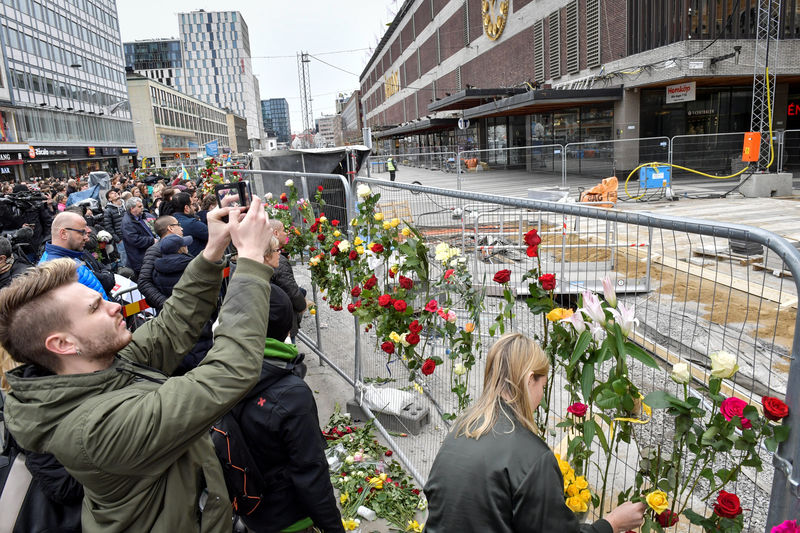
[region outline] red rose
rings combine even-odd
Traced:
[[[358,256],[357,252],[353,250],[351,250],[348,256],[350,260],[356,260]]]
[[[553,274],[544,274],[539,277],[539,282],[541,283],[543,290],[551,291],[555,289],[556,284],[555,275]]]
[[[390,341],[386,341],[381,344],[381,349],[388,354],[393,354],[395,350],[395,348],[394,344]]]
[[[318,222],[316,222],[309,227],[311,228],[309,228],[312,233],[316,233],[318,229]]]
[[[407,307],[407,305],[405,301],[401,299],[397,300],[395,300],[393,304],[394,308],[397,312],[401,312],[401,313],[405,311]]]
[[[389,277],[393,279],[395,277],[395,273],[394,270],[390,269],[388,273]]]
[[[334,219],[332,220],[331,221],[331,225],[335,227],[339,225],[341,221]]]
[[[288,199],[288,198],[285,192],[280,195],[280,199],[282,202],[286,202]]]
[[[358,308],[360,308],[362,303],[362,300],[357,300],[355,303],[355,307]]]
[[[356,307],[353,303],[349,303],[351,304],[348,304],[347,308],[350,313],[354,313],[355,309],[356,311]]]
[[[454,273],[454,269],[449,269],[445,272],[444,277],[445,281],[446,280],[450,278],[453,274]]]
[[[377,282],[377,278],[373,275],[365,282],[364,283],[364,288],[370,290],[374,288],[376,286]]]
[[[584,403],[577,402],[567,407],[567,412],[572,414],[578,417],[582,417],[585,416],[588,408]]]
[[[673,512],[669,510],[665,510],[656,517],[659,524],[663,527],[670,527],[678,523],[679,519],[679,514]]]
[[[726,492],[727,491],[721,490],[717,500],[714,506],[714,513],[721,517],[730,518],[734,518],[742,513],[742,509],[740,505],[740,500],[735,494]]]
[[[764,408],[764,413],[766,418],[773,421],[778,421],[788,416],[788,407],[784,402],[777,398],[773,397],[765,397],[762,398],[762,404]]]
[[[426,359],[421,368],[421,373],[426,376],[431,375],[434,371],[436,367],[436,363],[430,358]]]
[[[378,304],[382,307],[387,307],[392,304],[392,299],[390,295],[386,294],[382,294],[378,299]]]
[[[419,323],[418,320],[414,320],[409,326],[409,331],[412,333],[417,334],[421,332],[423,328]]]
[[[402,288],[407,289],[407,290],[412,288],[413,286],[413,280],[410,278],[401,275],[399,278],[399,283]]]
[[[541,238],[538,234],[537,229],[533,229],[525,234],[524,238],[524,242],[530,247],[534,247],[538,246],[541,242]]]
[[[361,494],[363,491],[363,487],[359,487],[357,490],[357,493]]]
[[[387,450],[384,455],[387,457],[391,457],[393,454],[392,450]]]
[[[748,403],[736,397],[731,397],[724,400],[723,401],[720,406],[720,411],[727,420],[730,420],[734,417],[740,417],[741,421],[741,425],[743,429],[748,429],[752,427],[751,423],[748,419],[743,417],[743,412]]]
[[[528,246],[526,250],[526,255],[529,257],[537,257],[538,255],[538,247],[534,246]]]
[[[420,494],[420,490],[415,488],[416,489],[412,489],[411,492],[412,492],[416,495],[419,495]]]
[[[432,299],[428,303],[425,308],[425,311],[432,312],[436,312],[437,308],[438,310],[438,305],[437,301]]]
[[[359,297],[361,293],[361,289],[359,286],[355,286],[351,291],[351,295],[354,297]]]
[[[511,275],[511,271],[507,269],[504,269],[497,272],[492,280],[500,284],[509,283]]]
[[[420,342],[420,338],[418,334],[412,332],[406,335],[406,343],[407,341],[412,346],[417,344]]]
[[[329,253],[333,256],[338,255],[340,251],[338,247],[334,245]]]
[[[380,253],[384,251],[384,249],[383,245],[379,243],[374,243],[372,249],[373,253]]]
[[[325,240],[325,236],[324,235],[320,233],[317,237],[318,241],[323,242]]]
[[[323,190],[323,188],[321,185],[317,187],[317,190],[320,192],[324,191]]]

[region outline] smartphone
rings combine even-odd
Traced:
[[[248,181],[238,181],[240,182],[220,184],[215,186],[215,193],[219,207],[245,207],[249,206],[251,199],[251,194]]]

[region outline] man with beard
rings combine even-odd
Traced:
[[[192,261],[158,316],[138,328],[132,335],[126,328],[119,304],[103,300],[100,294],[77,282],[75,262],[63,259],[46,262],[20,277],[0,293],[0,343],[21,366],[7,374],[11,390],[5,406],[6,425],[22,449],[52,454],[85,489],[81,526],[85,532],[151,531],[156,532],[231,532],[232,510],[223,476],[208,433],[211,424],[233,407],[259,379],[269,313],[271,267],[262,263],[268,244],[268,221],[260,200],[255,197],[246,216],[237,209],[219,209],[209,214],[209,240],[202,254]],[[224,251],[231,240],[238,250],[238,267],[228,286],[227,297],[220,310],[214,345],[200,365],[181,377],[166,378],[190,348],[216,305],[222,277]]]

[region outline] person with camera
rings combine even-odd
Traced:
[[[52,225],[51,242],[47,243],[39,264],[59,258],[68,258],[73,260],[77,265],[78,282],[101,294],[105,300],[110,300],[108,294],[115,285],[115,279],[113,273],[104,269],[97,260],[84,250],[86,245],[90,238],[91,231],[85,218],[75,211],[66,211],[56,216]]]
[[[192,261],[160,314],[131,333],[127,330],[118,304],[104,301],[99,294],[76,282],[75,264],[61,259],[40,265],[0,293],[0,342],[16,361],[25,364],[7,373],[11,389],[5,409],[7,427],[23,449],[52,453],[83,486],[85,491],[82,519],[84,531],[231,532],[232,511],[222,471],[209,436],[209,427],[232,407],[258,382],[268,324],[272,267],[262,263],[268,244],[268,219],[259,198],[254,198],[246,216],[238,209],[221,209],[209,214],[209,241],[202,254]],[[166,378],[195,340],[202,326],[216,306],[224,267],[223,254],[231,239],[238,250],[238,265],[221,308],[213,348],[199,366],[181,377]]]

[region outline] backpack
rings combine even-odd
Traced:
[[[261,502],[266,489],[263,478],[245,440],[237,418],[234,413],[235,409],[226,414],[210,428],[210,432],[217,456],[222,466],[226,485],[235,513],[241,516],[247,516],[254,512]]]

